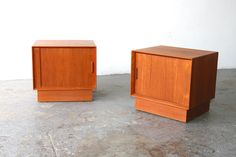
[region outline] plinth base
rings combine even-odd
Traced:
[[[38,101],[41,102],[61,101],[92,101],[93,97],[92,89],[85,89],[81,90],[38,90]]]
[[[210,101],[204,104],[199,105],[189,110],[172,106],[167,105],[157,101],[154,101],[143,98],[136,98],[135,103],[135,105],[136,109],[142,111],[147,112],[161,116],[169,118],[183,122],[187,122],[192,119],[204,113],[209,111],[209,107]]]

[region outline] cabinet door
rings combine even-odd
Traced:
[[[167,101],[182,107],[187,107],[189,103],[190,92],[191,70],[191,60],[187,60],[160,56],[136,53],[136,66],[137,70],[136,75],[137,73],[135,84],[135,91],[137,95],[148,97],[160,100]]]
[[[41,88],[44,89],[82,89],[90,89],[95,88],[96,84],[96,48],[41,48],[40,54],[41,76]]]

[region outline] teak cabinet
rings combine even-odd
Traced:
[[[131,93],[135,98],[135,105],[136,109],[166,117],[184,122],[186,122],[199,115],[209,110],[210,100],[215,97],[215,91],[217,68],[218,52],[205,51],[182,48],[162,46],[140,49],[132,51],[131,80]]]
[[[36,41],[32,48],[33,72],[33,88],[38,91],[38,101],[91,101],[93,97],[93,91],[96,87],[96,46],[93,41],[85,40],[69,40],[65,41],[61,40],[42,40],[40,41]]]

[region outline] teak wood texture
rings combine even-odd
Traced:
[[[42,41],[36,41],[32,48],[33,70],[33,85],[34,89],[38,90],[38,101],[92,101],[92,92],[96,87],[96,47],[93,41],[79,40],[69,40],[65,41],[61,40],[46,40]]]
[[[165,46],[158,46],[149,48],[136,50],[132,51],[131,78],[131,93],[136,99],[135,103],[136,109],[181,121],[186,122],[199,115],[209,110],[210,100],[214,98],[215,94],[216,77],[217,69],[218,52],[189,49]]]

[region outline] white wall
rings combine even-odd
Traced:
[[[9,79],[23,79],[32,77],[31,54],[31,47],[34,41],[38,39],[94,39],[97,45],[98,63],[98,74],[125,73],[130,72],[130,51],[134,49],[158,45],[169,45],[220,51],[218,68],[236,68],[236,0],[115,0],[33,0],[0,0],[0,80]]]

